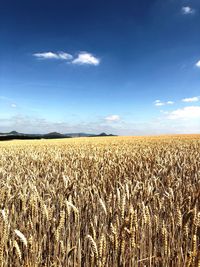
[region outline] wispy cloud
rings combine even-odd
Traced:
[[[17,108],[17,105],[14,100],[8,97],[0,95],[0,101],[4,102],[5,103],[11,107],[12,108]]]
[[[167,101],[166,104],[171,105],[175,104],[174,103],[173,101]]]
[[[200,119],[200,106],[188,106],[186,107],[169,112],[168,113],[167,118],[170,119],[175,120],[179,120],[196,119]]]
[[[190,15],[195,13],[195,9],[191,8],[193,7],[187,6],[183,6],[181,10],[182,12],[182,14],[186,15]]]
[[[53,59],[68,60],[72,60],[73,58],[73,56],[71,54],[63,52],[56,52],[58,53],[50,52],[44,52],[40,53],[34,53],[33,56],[37,57],[35,58],[44,59]]]
[[[96,133],[98,134],[104,132],[108,133],[119,134],[120,129],[117,125],[109,123],[104,123],[100,120],[89,121],[84,123],[80,122],[75,123],[64,121],[50,121],[47,119],[40,117],[36,117],[21,115],[19,114],[15,116],[1,117],[0,115],[0,132],[9,132],[15,130],[19,132],[30,133],[40,133],[57,132],[64,133],[77,132]]]
[[[0,115],[0,132],[9,132],[15,130],[19,132],[30,133],[45,133],[57,131],[62,133],[77,132],[99,133],[103,132],[116,134],[123,135],[150,135],[171,133],[200,133],[199,116],[192,117],[185,114],[197,112],[191,109],[191,111],[173,112],[166,114],[162,117],[148,121],[139,122],[131,121],[120,121],[116,123],[112,122],[109,123],[105,121],[99,120],[99,118],[94,118],[94,121],[71,123],[73,122],[61,121],[54,121],[39,117],[32,117],[20,115],[14,116],[9,116],[9,115],[5,117]],[[187,122],[184,119],[186,116]],[[184,112],[184,116],[179,114],[183,114]]]
[[[105,116],[105,120],[108,122],[117,122],[121,120],[119,119],[121,119],[119,115],[110,115],[106,117]]]
[[[196,96],[195,97],[187,98],[182,99],[182,102],[196,102],[200,101],[200,97]]]
[[[87,64],[85,65],[94,65],[96,66],[100,64],[100,59],[96,57],[90,53],[84,52],[80,52],[77,57],[78,58],[76,58],[71,62],[74,64],[83,65]]]
[[[11,101],[11,99],[5,96],[1,95],[0,96],[0,100],[3,101]]]
[[[200,60],[195,64],[196,66],[196,67],[200,68]]]
[[[172,105],[175,103],[173,101],[169,101],[163,102],[160,100],[155,100],[154,103],[155,106],[161,106],[168,105]]]
[[[12,103],[11,106],[12,108],[16,108],[18,106],[14,103]]]
[[[34,53],[33,56],[39,59],[43,59],[47,60],[50,59],[65,60],[69,62],[70,63],[78,65],[92,65],[96,66],[100,64],[100,58],[95,57],[92,53],[85,52],[81,52],[75,57],[72,55],[68,53],[64,52],[43,52],[41,53]]]
[[[155,106],[164,106],[165,104],[161,102],[157,102],[159,103],[155,103]]]

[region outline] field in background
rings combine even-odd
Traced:
[[[200,266],[200,135],[184,135],[182,136],[86,138],[59,140],[13,141],[0,143],[0,267],[16,267],[27,266],[31,267],[48,266],[62,267],[66,266],[107,267],[124,266],[193,267]]]

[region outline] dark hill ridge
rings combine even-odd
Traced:
[[[10,131],[12,132],[4,133],[0,133],[0,141],[13,140],[22,140],[47,139],[56,139],[63,138],[82,137],[103,137],[116,136],[111,134],[107,135],[106,133],[102,133],[98,135],[97,134],[79,133],[75,133],[63,134],[56,132],[52,132],[45,134],[30,134],[20,133],[16,131]]]
[[[45,134],[44,133],[43,138],[63,138],[68,137],[60,133],[56,132],[50,132],[52,133]]]
[[[83,133],[67,133],[66,135],[73,137],[98,137],[103,136],[101,137],[106,136],[104,137],[109,136],[115,136],[117,135],[103,133],[99,134],[95,134]]]
[[[19,134],[19,133],[15,131],[12,131],[8,134],[12,135],[16,135]]]

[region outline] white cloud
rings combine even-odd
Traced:
[[[174,103],[173,101],[167,101],[166,104],[171,105],[175,104]]]
[[[63,52],[54,53],[52,52],[43,52],[41,53],[34,53],[33,55],[38,58],[41,59],[54,59],[69,60],[73,59],[73,56],[70,54]]]
[[[155,106],[158,106],[171,105],[175,103],[172,101],[161,102],[160,100],[155,100],[154,103]]]
[[[100,59],[94,56],[90,53],[84,52],[80,52],[82,53],[79,53],[77,58],[76,58],[71,62],[74,64],[82,65],[86,64],[90,65],[94,65],[96,66],[100,64]]]
[[[51,59],[66,60],[70,62],[71,63],[79,65],[94,65],[96,66],[100,64],[100,59],[96,57],[90,53],[86,52],[80,52],[76,58],[74,59],[73,59],[74,57],[70,54],[63,52],[56,52],[58,53],[50,52],[44,52],[40,53],[35,53],[32,55],[39,59]]]
[[[186,124],[186,120],[176,120],[168,119],[168,114],[164,114],[162,117],[148,121],[124,121],[120,120],[119,122],[115,123],[109,123],[104,120],[97,118],[93,121],[87,121],[77,123],[64,121],[50,121],[44,118],[38,117],[32,117],[20,115],[14,116],[13,117],[8,115],[4,116],[5,115],[0,114],[0,132],[9,132],[15,130],[19,132],[30,133],[42,133],[55,132],[53,131],[64,133],[74,132],[99,133],[103,132],[122,135],[149,135],[166,134],[170,134],[177,133],[175,134],[186,133],[200,133],[200,127],[199,118],[195,119],[188,119]]]
[[[164,106],[166,104],[162,102],[158,102],[154,104],[156,105],[154,106]]]
[[[69,60],[73,59],[73,56],[70,54],[64,52],[60,52],[59,54],[58,52],[58,55],[60,59]]]
[[[198,102],[200,99],[200,97],[199,97],[195,96],[197,97],[186,98],[182,99],[182,102]]]
[[[159,100],[155,100],[155,104],[156,103],[162,102]]]
[[[116,122],[120,121],[120,116],[118,115],[110,115],[108,116],[104,119],[108,122]]]
[[[196,67],[200,68],[200,60],[195,64],[196,66]]]
[[[13,101],[15,100],[8,97],[0,95],[0,101],[4,102],[5,103],[9,106],[13,108],[16,108],[17,106],[17,104]]]
[[[200,106],[188,106],[181,109],[178,109],[168,113],[168,114],[167,118],[169,119],[176,120],[181,119],[185,120],[190,119],[200,119]]]
[[[39,117],[25,116],[21,115],[2,117],[0,113],[0,132],[9,132],[15,130],[19,132],[28,133],[45,133],[52,132],[69,133],[73,132],[77,133],[82,132],[97,134],[104,132],[110,134],[110,133],[115,134],[119,134],[120,128],[117,124],[109,124],[102,121],[98,119],[93,121],[73,123],[74,122],[58,121],[50,121],[44,118]],[[125,132],[123,128],[123,135]]]
[[[18,106],[14,103],[12,103],[11,106],[12,108],[16,108]]]
[[[186,6],[182,7],[182,14],[187,15],[194,14],[195,12],[195,10],[189,6]]]

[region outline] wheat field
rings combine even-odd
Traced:
[[[135,266],[166,267],[200,267],[200,135],[183,135],[181,136],[135,137],[82,138],[59,140],[15,141],[0,142],[0,267],[17,267],[22,266],[37,267],[41,266],[50,267],[82,266],[91,267]]]

